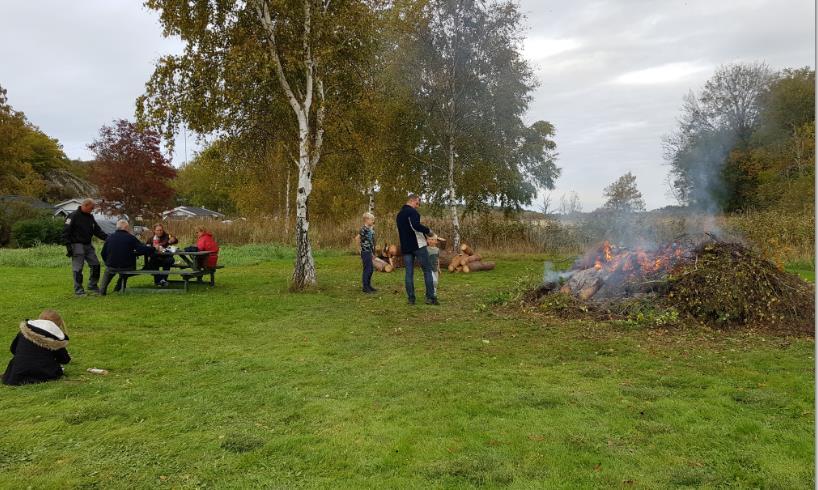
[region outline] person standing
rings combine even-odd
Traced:
[[[143,245],[141,241],[129,232],[129,222],[120,218],[116,225],[116,231],[106,240],[101,252],[106,268],[100,288],[100,295],[105,296],[110,282],[114,276],[119,275],[119,279],[124,281],[123,272],[136,270],[136,256],[153,254],[156,250],[151,246]]]
[[[100,263],[97,256],[91,239],[95,236],[105,241],[108,236],[99,226],[92,214],[95,204],[94,199],[85,199],[77,209],[68,215],[65,221],[63,231],[63,241],[67,249],[66,257],[72,257],[72,268],[74,284],[74,291],[77,296],[81,296],[85,294],[83,287],[83,267],[86,262],[90,270],[90,275],[88,283],[88,291],[99,293],[98,282],[100,275]]]
[[[375,218],[372,213],[367,212],[363,214],[363,225],[359,231],[360,253],[363,268],[362,277],[362,291],[365,293],[373,293],[378,291],[371,286],[371,280],[373,273],[373,257],[375,249],[375,241],[374,226]]]
[[[414,284],[414,262],[418,261],[423,272],[425,288],[426,304],[439,305],[435,292],[432,271],[427,248],[428,243],[426,237],[433,235],[432,231],[420,222],[421,217],[417,209],[420,204],[420,198],[414,194],[410,194],[406,203],[397,214],[396,220],[405,269],[405,287],[409,304],[413,306],[416,302]]]

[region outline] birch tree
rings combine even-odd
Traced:
[[[162,57],[137,104],[137,114],[142,122],[163,128],[166,139],[170,142],[181,121],[198,134],[241,136],[254,131],[287,141],[297,174],[295,202],[295,230],[296,256],[292,280],[292,289],[299,290],[316,284],[316,275],[309,233],[309,200],[313,185],[313,176],[321,161],[328,114],[333,101],[342,98],[341,87],[351,79],[349,70],[363,53],[369,27],[370,10],[363,0],[332,1],[327,0],[146,0],[146,6],[159,12],[165,35],[179,37],[186,44],[182,55]]]
[[[470,210],[492,204],[512,208],[531,203],[539,188],[552,189],[559,171],[555,163],[554,127],[543,120],[527,127],[522,119],[530,100],[530,94],[535,85],[532,72],[519,50],[522,37],[522,17],[515,3],[510,1],[458,0],[430,0],[423,8],[409,48],[406,79],[412,84],[423,115],[420,123],[425,135],[417,146],[416,157],[426,164],[425,186],[432,199],[446,208],[452,222],[454,246],[460,242],[459,204]]]

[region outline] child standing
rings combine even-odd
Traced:
[[[1,379],[5,385],[19,385],[43,382],[57,379],[63,376],[62,364],[68,364],[71,358],[67,351],[68,336],[65,332],[65,325],[61,317],[56,311],[48,309],[42,312],[37,320],[26,320],[20,324],[20,331],[14,339],[11,345],[11,351],[14,355]]]
[[[375,248],[375,243],[374,226],[375,218],[372,213],[367,212],[363,214],[363,225],[359,232],[360,252],[363,267],[362,280],[362,291],[365,293],[373,293],[377,291],[371,284],[371,278],[373,274],[373,256]]]
[[[439,243],[444,240],[435,235],[427,239],[428,244],[427,248],[429,257],[430,267],[432,269],[433,285],[434,283],[435,294],[437,294],[440,266],[439,256],[440,252]]]

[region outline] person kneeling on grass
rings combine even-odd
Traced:
[[[20,331],[13,340],[10,350],[14,357],[10,361],[2,378],[3,383],[7,385],[19,385],[44,382],[58,379],[64,375],[63,365],[69,363],[71,359],[67,350],[68,338],[64,322],[56,311],[48,309],[42,312],[37,320],[26,320],[20,324]]]
[[[363,225],[359,232],[360,252],[363,267],[362,280],[362,291],[365,293],[373,293],[377,291],[371,284],[371,280],[373,273],[373,256],[375,247],[374,224],[375,218],[372,213],[367,212],[363,214]]]
[[[124,283],[123,272],[136,270],[136,257],[151,254],[156,250],[152,247],[141,244],[140,240],[130,233],[128,221],[122,219],[117,221],[116,230],[105,242],[101,252],[106,268],[100,287],[100,295],[106,295],[108,286],[113,277],[118,274]]]

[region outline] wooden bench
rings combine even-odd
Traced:
[[[212,269],[193,269],[189,270],[184,266],[180,266],[174,265],[174,267],[182,270],[146,270],[146,269],[127,271],[122,271],[120,277],[122,278],[121,293],[127,292],[127,284],[129,277],[142,275],[161,276],[167,277],[173,274],[182,276],[182,281],[167,281],[170,283],[183,283],[184,287],[183,292],[187,292],[190,281],[195,278],[197,282],[202,283],[203,276],[210,275],[209,286],[215,286],[215,276],[216,270],[224,268],[224,265],[218,265]],[[143,291],[158,292],[172,291],[177,292],[182,290],[176,289],[139,289]],[[132,288],[131,291],[136,291]]]

